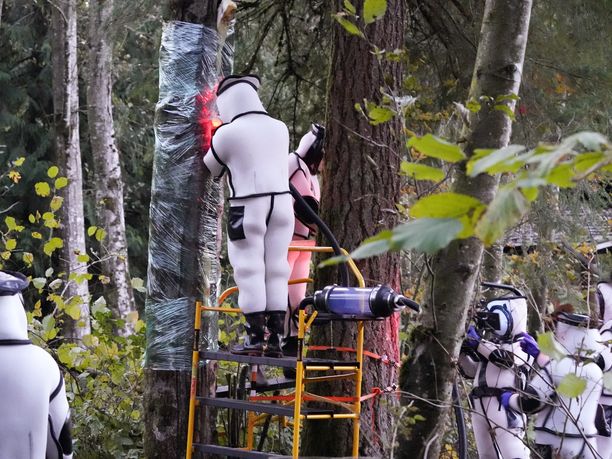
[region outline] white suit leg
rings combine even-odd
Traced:
[[[515,413],[519,427],[508,426],[508,419],[504,408],[500,406],[499,401],[494,397],[484,397],[474,400],[474,412],[472,416],[473,428],[478,450],[479,459],[529,459],[529,449],[523,441],[524,435],[524,416]]]
[[[49,421],[48,430],[46,459],[70,459],[73,457],[72,452],[72,441],[70,419],[70,412],[66,394],[64,382],[62,378],[58,387],[57,391],[52,394],[49,406]]]
[[[265,261],[264,239],[266,232],[266,218],[269,207],[269,196],[264,196],[233,201],[229,210],[228,223],[228,256],[233,269],[234,279],[239,289],[238,304],[243,313],[246,314],[265,311],[266,306]]]
[[[266,311],[286,311],[288,306],[288,283],[290,271],[287,259],[288,247],[292,239],[294,224],[292,197],[288,194],[283,194],[270,197],[270,211],[265,240],[265,273],[266,295]]]

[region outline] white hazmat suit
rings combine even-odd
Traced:
[[[28,338],[26,313],[23,307],[20,291],[27,286],[27,279],[18,273],[0,271],[0,459],[72,459],[72,444],[69,411],[64,382],[57,363],[47,352],[31,343]]]
[[[527,305],[525,297],[504,297],[487,302],[485,313],[489,325],[483,324],[477,328],[488,330],[486,334],[490,339],[481,339],[475,349],[480,361],[475,372],[474,387],[470,397],[473,406],[472,421],[479,459],[529,459],[529,450],[524,441],[526,420],[523,414],[510,412],[500,405],[500,396],[505,391],[520,391],[524,387],[530,367],[530,357],[521,349],[518,335],[526,332],[527,318]],[[460,359],[460,364],[466,365],[476,359]],[[463,367],[464,375],[474,372],[471,368]]]
[[[608,360],[612,352],[612,281],[607,282],[602,282],[597,285],[597,295],[600,314],[603,324],[600,331],[602,342],[607,349],[601,354]],[[612,435],[607,435],[612,432],[612,391],[604,387],[600,401],[602,407],[601,420],[605,425],[601,431],[605,432],[605,435],[599,435],[597,438],[598,451],[604,459],[612,459]],[[606,373],[611,374],[612,370],[608,369]]]

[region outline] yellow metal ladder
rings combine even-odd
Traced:
[[[199,351],[200,332],[202,313],[209,311],[237,314],[241,311],[236,308],[221,307],[228,296],[237,291],[235,286],[220,294],[218,306],[208,307],[198,301],[195,305],[194,344],[192,354],[192,373],[190,395],[186,458],[191,459],[195,452],[243,458],[260,458],[299,457],[300,437],[302,420],[343,419],[351,419],[353,423],[352,457],[358,457],[359,447],[364,335],[364,323],[360,320],[355,322],[357,328],[356,359],[352,361],[306,358],[304,341],[307,334],[317,319],[324,317],[327,322],[340,318],[333,315],[300,309],[298,315],[298,347],[297,358],[237,355],[221,351]],[[248,400],[201,397],[197,395],[198,377],[198,369],[201,360],[220,360],[251,364],[251,391],[253,395],[257,389],[255,373],[257,365],[262,365],[295,368],[296,372],[295,384],[289,394],[275,397],[253,396]],[[197,406],[209,406],[247,411],[248,415],[246,443],[245,448],[234,448],[223,446],[194,443],[195,419]],[[262,420],[271,415],[281,420],[283,425],[293,429],[292,456],[282,456],[272,453],[254,451],[254,435],[255,427],[261,424]],[[355,391],[350,403],[340,402],[331,397],[306,392],[306,384],[341,378],[352,378],[355,382]],[[315,409],[302,406],[305,401],[323,402],[342,409],[346,412],[338,412],[334,409]],[[332,247],[292,246],[289,251],[333,252]],[[347,262],[360,288],[365,286],[363,277],[354,262],[349,258]],[[332,371],[338,374],[319,376],[310,376],[310,372],[326,372]],[[267,400],[282,401],[282,403],[262,403],[255,400]],[[297,279],[289,282],[294,283],[308,282],[312,279]],[[343,249],[343,255],[348,256],[347,252]],[[266,392],[266,387],[258,389]],[[265,413],[258,417],[255,413]],[[292,422],[287,418],[293,418]]]

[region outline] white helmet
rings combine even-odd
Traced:
[[[499,341],[510,342],[519,334],[527,331],[527,303],[525,297],[502,297],[488,302],[485,306],[485,310],[477,313],[476,321],[479,329],[485,333],[490,338]]]
[[[564,312],[560,312],[555,315],[556,325],[554,334],[557,342],[561,348],[561,352],[565,354],[591,358],[596,358],[604,349],[601,336],[597,328],[593,328],[599,324],[593,322],[588,315],[579,314]]]
[[[260,86],[260,80],[258,76],[254,75],[230,75],[222,80],[219,84],[217,91],[217,105],[219,116],[223,123],[230,123],[236,116],[250,112],[260,112],[265,111],[258,95],[258,90]]]
[[[24,275],[20,273],[8,271],[0,271],[0,340],[24,340],[28,339],[27,326],[27,317],[23,305],[23,301],[21,291],[27,287],[29,283],[28,279]]]

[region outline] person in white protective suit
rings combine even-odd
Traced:
[[[602,354],[609,358],[612,353],[612,273],[609,273],[607,281],[599,282],[596,289],[597,297],[597,301],[600,317],[603,322],[600,332],[602,343],[607,348]],[[601,425],[599,427],[600,434],[597,438],[597,443],[598,451],[604,459],[612,459],[612,391],[604,386],[600,400],[601,410]],[[606,372],[611,373],[609,368]]]
[[[520,391],[525,385],[531,361],[528,355],[521,349],[519,341],[526,334],[527,318],[527,307],[526,298],[519,296],[508,296],[488,301],[485,310],[477,313],[477,327],[471,325],[463,344],[459,362],[461,373],[474,377],[474,383],[470,398],[473,410],[472,421],[479,459],[529,459],[529,450],[524,441],[526,420],[526,416],[503,409],[500,404],[500,396],[505,391]]]
[[[318,214],[320,199],[320,188],[317,176],[323,156],[323,145],[325,133],[325,127],[315,123],[302,138],[295,152],[289,153],[288,168],[290,184],[298,191],[310,209],[305,209],[299,201],[294,201],[294,212],[295,218],[293,236],[290,246],[315,246],[316,228],[312,213]],[[293,356],[297,354],[297,327],[294,314],[305,295],[307,284],[303,283],[289,285],[289,310],[287,316],[286,326],[287,336],[283,344],[283,354]],[[307,278],[310,272],[311,252],[290,251],[288,255],[290,270],[290,280]]]
[[[0,459],[72,459],[72,444],[69,407],[66,396],[64,380],[57,364],[51,356],[41,348],[32,344],[28,338],[26,314],[23,305],[21,291],[27,287],[29,281],[22,274],[8,271],[0,271]]]
[[[589,316],[564,312],[556,313],[555,346],[564,357],[557,359],[552,359],[541,353],[535,340],[529,337],[521,343],[525,351],[535,358],[539,368],[534,371],[535,375],[525,390],[519,394],[506,393],[502,395],[502,406],[517,413],[537,413],[535,424],[535,434],[536,450],[542,459],[600,459],[597,449],[596,437],[598,432],[596,424],[596,416],[602,389],[602,369],[610,365],[610,360],[602,355],[603,348],[599,331],[595,328],[589,328],[591,321]],[[560,384],[569,373],[579,377],[585,387],[578,397],[569,397],[557,391]]]
[[[285,123],[271,117],[265,110],[258,96],[259,78],[252,75],[231,75],[220,81],[217,92],[217,107],[223,124],[215,131],[209,152],[204,155],[204,165],[216,178],[226,174],[230,192],[227,224],[229,260],[233,268],[235,281],[239,289],[238,304],[246,319],[248,335],[244,343],[233,348],[232,352],[240,354],[257,354],[263,351],[270,356],[282,356],[281,344],[288,301],[289,264],[287,260],[288,248],[293,232],[293,209],[289,186],[287,155],[289,148],[289,134]],[[266,328],[271,334],[265,344]]]

